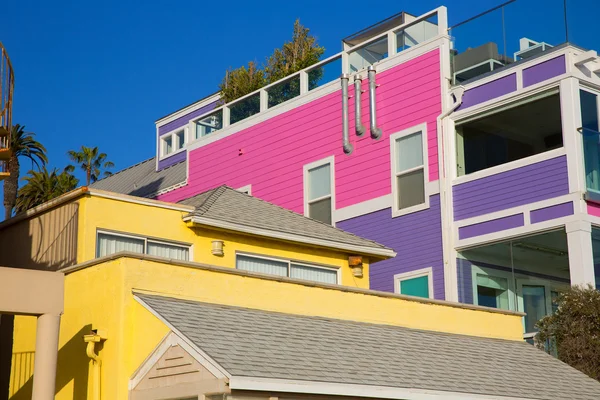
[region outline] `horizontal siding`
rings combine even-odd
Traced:
[[[157,171],[159,171],[163,169],[178,163],[186,159],[186,152],[181,152],[167,158],[158,161],[158,166]]]
[[[341,147],[341,91],[335,92],[190,152],[188,185],[161,196],[160,200],[177,201],[222,184],[237,187],[252,184],[253,195],[300,213],[303,213],[303,165],[331,156],[335,157],[336,208],[341,208],[391,193],[390,147],[389,135],[404,129],[426,122],[428,130],[429,180],[438,180],[438,163],[436,119],[441,112],[439,51],[435,50],[377,75],[378,90],[377,95],[378,122],[384,133],[380,140],[372,140],[367,132],[363,138],[356,138],[354,122],[354,88],[350,87],[350,135],[355,151],[349,156],[343,154]],[[369,127],[368,92],[364,92],[362,100],[363,125]],[[363,90],[369,89],[366,78],[363,82]]]
[[[454,206],[454,219],[459,220],[485,214],[539,201],[569,194],[566,155],[554,158],[472,181],[453,186]]]
[[[375,263],[370,267],[370,289],[394,292],[394,275],[432,266],[433,272],[434,295],[436,299],[445,299],[443,257],[441,230],[441,219],[439,195],[430,196],[430,208],[422,211],[394,218],[391,215],[391,209],[386,209],[337,223],[338,227],[354,234],[374,240],[394,249],[398,254],[395,258]]]

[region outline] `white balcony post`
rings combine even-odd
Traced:
[[[261,89],[259,93],[260,93],[260,112],[266,111],[268,108],[268,93],[266,90],[262,89]]]
[[[387,34],[388,43],[387,41],[388,49],[388,57],[390,57],[397,53],[397,47],[398,47],[396,42],[397,36],[395,32],[391,31]]]
[[[448,27],[447,8],[444,6],[442,6],[437,9],[438,31],[438,35],[447,35],[448,33]]]
[[[300,83],[300,94],[303,94],[308,92],[309,90],[308,73],[306,70],[302,70],[299,75]]]
[[[587,221],[578,220],[566,224],[566,230],[568,247],[569,267],[571,285],[582,285],[587,286],[588,284],[595,285],[595,279],[592,238],[591,233],[591,223]]]
[[[230,111],[229,107],[225,106],[224,106],[222,110],[223,114],[222,115],[223,120],[222,123],[223,128],[225,128],[229,126],[230,124]]]

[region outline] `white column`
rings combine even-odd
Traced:
[[[569,265],[571,285],[585,285],[590,284],[595,285],[594,264],[590,222],[578,220],[566,224],[566,228],[568,247]]]
[[[58,347],[60,319],[60,315],[44,314],[39,316],[37,322],[36,341],[32,400],[53,400],[55,396],[55,388]]]

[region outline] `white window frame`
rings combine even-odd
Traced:
[[[427,123],[420,124],[390,135],[390,161],[392,197],[392,218],[412,213],[430,208],[430,203],[428,186],[429,180],[429,174],[427,138]],[[423,168],[424,174],[424,203],[401,209],[399,207],[399,190],[397,182],[397,177]],[[420,132],[422,136],[423,160],[423,166],[415,167],[405,171],[397,172],[397,149],[396,142],[401,138],[415,134]]]
[[[159,153],[160,155],[159,159],[161,160],[172,156],[181,152],[186,151],[186,148],[190,141],[189,138],[189,131],[188,126],[182,126],[165,134],[160,136],[160,149]],[[167,154],[165,153],[166,149],[166,139],[170,137],[171,138],[173,151]],[[179,140],[177,134],[182,131],[184,132],[184,143],[182,148],[179,148]]]
[[[102,234],[111,236],[115,236],[128,238],[140,240],[144,240],[144,252],[139,254],[143,254],[147,255],[147,248],[148,242],[169,245],[175,247],[179,247],[188,249],[189,259],[180,261],[193,261],[193,244],[186,243],[154,238],[145,236],[126,233],[114,231],[103,229],[97,229],[96,234],[95,252],[96,258],[100,257],[98,249],[99,241],[99,235]]]
[[[315,202],[329,198],[331,198],[331,225],[335,226],[336,222],[335,213],[336,206],[335,185],[335,156],[330,156],[323,159],[307,164],[303,166],[303,193],[304,215],[309,217],[309,205]],[[328,164],[330,165],[330,195],[320,197],[315,199],[309,200],[309,171]]]
[[[291,264],[303,266],[311,268],[332,271],[332,270],[336,272],[336,284],[340,284],[341,280],[341,268],[333,266],[327,266],[309,263],[308,262],[285,258],[261,255],[253,253],[243,252],[236,252],[235,263],[235,268],[238,269],[237,266],[238,256],[243,256],[253,258],[286,263],[288,264],[287,278],[292,279],[302,279],[296,278],[291,278]],[[278,276],[274,275],[264,274],[271,276]],[[312,282],[321,283],[315,281],[308,281]]]
[[[243,186],[235,190],[245,193],[251,196],[252,196],[252,185],[250,184]]]
[[[188,125],[189,129],[189,135],[188,142],[195,142],[203,139],[215,133],[219,132],[225,128],[223,125],[224,120],[223,115],[223,109],[217,109],[204,114],[202,116],[190,120]],[[197,126],[199,121],[219,112],[222,112],[222,127],[209,134],[203,135],[199,137],[196,137],[197,131]]]
[[[401,294],[401,282],[412,279],[421,277],[426,276],[428,277],[428,294],[430,299],[434,299],[433,286],[433,267],[427,267],[403,273],[395,274],[393,278],[394,278],[394,291],[399,294]]]

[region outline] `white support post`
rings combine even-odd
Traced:
[[[223,118],[222,124],[224,129],[230,125],[230,111],[229,107],[225,106],[222,110],[223,110],[222,118]]]
[[[397,52],[397,37],[396,33],[392,32],[388,32],[387,37],[388,43],[388,58],[396,54]]]
[[[306,93],[309,91],[309,87],[308,72],[305,70],[300,72],[299,76],[300,82],[300,93],[301,95]]]
[[[568,250],[570,277],[571,285],[595,285],[594,261],[593,254],[593,249],[591,231],[591,222],[579,220],[566,224],[566,230],[568,246]]]
[[[444,6],[440,6],[442,7],[439,7],[437,12],[438,28],[438,33],[441,35],[447,35],[448,33],[448,27],[447,8]]]
[[[267,110],[268,108],[268,93],[266,90],[262,89],[261,91],[260,89],[260,112],[263,112]]]

